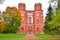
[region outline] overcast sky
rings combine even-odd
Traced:
[[[25,3],[26,5],[26,10],[34,10],[34,4],[37,3],[41,3],[42,4],[42,8],[44,16],[46,15],[47,9],[49,5],[48,1],[49,3],[49,0],[5,0],[3,4],[0,4],[0,10],[3,11],[5,10],[7,6],[12,6],[10,7],[15,6],[18,8],[18,3]]]

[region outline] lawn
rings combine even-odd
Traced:
[[[35,36],[40,38],[44,40],[60,40],[60,35],[55,35],[43,34],[34,34]]]
[[[44,34],[33,34],[36,36],[42,38],[48,37],[52,37],[52,35]]]
[[[0,38],[21,38],[25,37],[26,34],[0,34]]]

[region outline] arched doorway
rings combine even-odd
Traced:
[[[32,27],[30,25],[28,28],[28,33],[31,34],[32,32]]]

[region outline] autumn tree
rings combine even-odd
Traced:
[[[3,30],[4,32],[5,28],[5,23],[2,17],[2,12],[0,10],[0,32],[1,34]]]
[[[20,11],[15,7],[7,7],[5,12],[3,12],[4,23],[5,22],[6,23],[5,27],[6,27],[5,31],[2,32],[4,33],[16,33],[18,29],[19,25],[20,27],[20,22],[21,18]]]

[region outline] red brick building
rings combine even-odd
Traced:
[[[36,3],[34,6],[34,10],[33,11],[31,10],[26,10],[26,5],[23,3],[19,3],[18,6],[19,11],[20,10],[22,18],[21,22],[21,26],[19,28],[18,32],[21,33],[43,33],[43,14],[42,5],[40,3]]]

